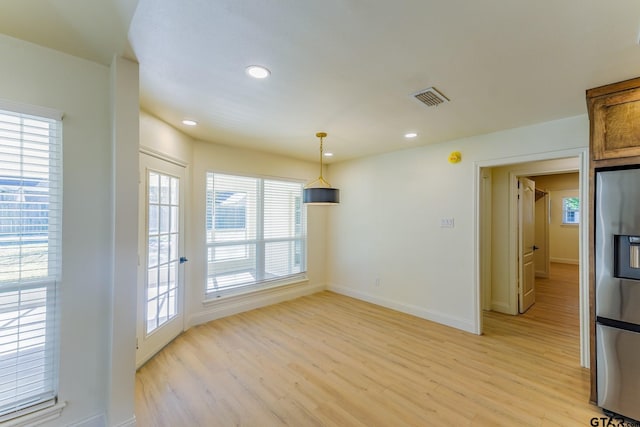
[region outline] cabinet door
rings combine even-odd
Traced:
[[[592,127],[593,159],[597,160],[636,156],[640,156],[640,88],[622,92],[614,95],[604,96],[594,99],[593,104]]]

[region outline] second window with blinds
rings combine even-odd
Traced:
[[[208,297],[219,297],[226,294],[241,293],[255,289],[287,283],[304,278],[306,270],[306,224],[305,211],[302,204],[302,184],[298,182],[223,174],[208,172],[207,176],[206,197],[206,220],[207,272],[206,293]]]

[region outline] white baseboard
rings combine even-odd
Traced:
[[[561,258],[556,258],[552,257],[551,259],[550,257],[550,262],[568,264],[579,265],[579,260],[575,259]]]
[[[185,328],[187,329],[194,326],[224,317],[255,309],[319,292],[325,289],[325,284],[310,284],[306,282],[262,290],[240,295],[234,295],[203,303],[203,310],[189,316]]]
[[[68,427],[106,427],[107,423],[106,422],[106,417],[104,413],[102,413],[91,417],[82,421],[72,424]]]
[[[384,298],[365,292],[334,284],[330,284],[327,289],[334,292],[378,305],[416,316],[428,320],[458,329],[475,334],[477,329],[471,321],[451,316],[432,310],[410,304],[405,303]]]
[[[106,415],[104,414],[99,414],[87,419],[77,423],[70,425],[69,427],[107,427]],[[113,427],[136,427],[136,419],[134,414],[134,416],[126,420],[114,425]]]
[[[113,427],[136,427],[136,419],[135,414],[133,417],[118,424]]]

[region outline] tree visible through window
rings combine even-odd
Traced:
[[[577,197],[564,197],[562,201],[563,211],[563,217],[562,224],[579,224],[580,220],[580,199]]]

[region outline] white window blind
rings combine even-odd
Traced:
[[[61,120],[0,110],[0,422],[55,403],[57,388],[57,362],[58,344],[56,291],[60,279],[62,178],[61,161]]]
[[[211,173],[207,173],[206,237],[207,241],[207,294],[217,296],[226,293],[269,285],[303,275],[306,271],[306,225],[305,212],[301,202],[303,187],[301,183],[295,182]]]

